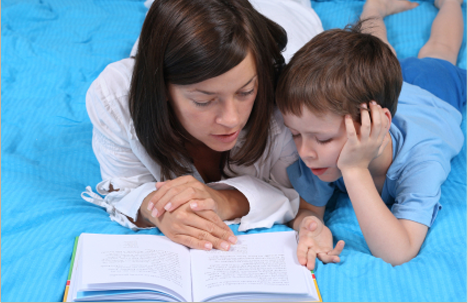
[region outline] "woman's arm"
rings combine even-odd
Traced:
[[[159,177],[159,166],[146,155],[144,151],[135,147],[138,143],[133,129],[128,107],[127,91],[130,83],[133,59],[126,59],[109,65],[91,86],[86,97],[88,114],[93,124],[93,150],[100,164],[103,181],[98,184],[97,189],[100,194],[105,195],[104,199],[94,196],[89,200],[106,208],[113,220],[124,226],[134,229],[141,227],[157,226],[171,239],[181,244],[192,243],[196,248],[205,247],[206,242],[200,243],[200,237],[204,236],[216,243],[210,243],[216,248],[221,248],[222,239],[217,237],[223,232],[230,235],[225,237],[233,236],[232,232],[220,219],[216,214],[207,212],[196,215],[190,209],[184,208],[180,210],[172,216],[165,216],[164,220],[145,222],[144,218],[148,218],[145,213],[146,205],[142,206],[144,200],[155,193],[155,182]],[[219,230],[213,226],[222,226]]]

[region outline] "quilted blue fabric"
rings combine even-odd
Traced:
[[[81,199],[80,194],[87,185],[96,185],[100,180],[99,165],[91,149],[92,127],[85,109],[85,94],[90,84],[108,64],[128,56],[141,28],[146,11],[142,1],[130,0],[26,0],[22,1],[2,0],[1,21],[2,55],[1,170],[2,219],[1,224],[1,283],[2,301],[61,301],[67,277],[74,238],[82,232],[95,233],[128,234],[135,233],[111,221],[104,210]],[[442,190],[442,203],[444,207],[430,231],[419,255],[409,263],[394,267],[371,255],[362,235],[350,202],[344,194],[337,197],[327,210],[326,221],[337,238],[347,242],[340,264],[317,264],[316,274],[324,301],[466,301],[467,269],[466,258],[466,142],[463,150],[452,162],[452,171]],[[389,39],[401,58],[415,55],[429,35],[430,25],[436,13],[430,1],[423,1],[417,9],[387,18]],[[313,7],[321,18],[325,29],[340,27],[356,20],[363,4],[362,0],[338,1],[312,1]],[[460,53],[458,65],[466,69],[466,38]],[[282,231],[290,228],[278,224],[271,229],[252,230],[247,233]],[[466,110],[462,126],[466,136]],[[159,233],[156,229],[138,233]],[[463,7],[466,21],[466,2]]]

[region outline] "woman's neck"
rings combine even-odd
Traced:
[[[185,146],[189,154],[193,161],[195,167],[205,182],[205,183],[214,182],[221,180],[220,164],[222,157],[223,153],[215,151],[208,147],[204,144],[200,142],[195,143],[186,143]]]

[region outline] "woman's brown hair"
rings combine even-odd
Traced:
[[[185,85],[197,83],[221,75],[236,66],[251,52],[255,61],[258,80],[258,93],[249,119],[245,127],[247,131],[245,143],[240,150],[233,155],[228,151],[223,156],[220,171],[230,164],[243,165],[251,165],[263,154],[266,149],[274,103],[274,91],[278,74],[284,63],[281,53],[287,42],[287,37],[283,28],[257,12],[247,0],[156,0],[149,10],[143,25],[138,46],[130,91],[129,102],[130,111],[138,138],[147,152],[161,167],[161,175],[163,179],[191,173],[190,166],[192,161],[183,143],[191,137],[179,123],[168,99],[168,84]]]

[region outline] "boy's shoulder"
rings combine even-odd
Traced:
[[[390,133],[392,139],[393,149],[393,160],[389,170],[389,175],[406,172],[410,168],[420,163],[432,161],[439,163],[446,172],[450,172],[450,162],[452,158],[460,152],[464,140],[464,136],[460,126],[462,119],[461,113],[449,104],[433,95],[429,92],[417,86],[406,83],[404,83],[400,96],[397,111],[393,118]]]

